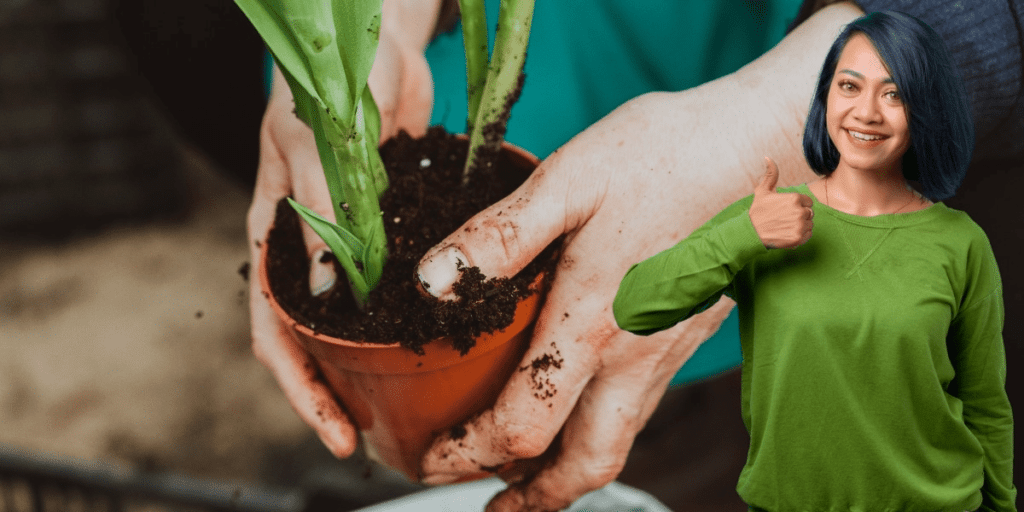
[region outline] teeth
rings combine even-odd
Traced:
[[[879,140],[883,138],[882,136],[871,136],[859,132],[848,130],[851,135],[860,140],[868,141]]]

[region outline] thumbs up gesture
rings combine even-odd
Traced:
[[[748,213],[753,225],[763,244],[769,249],[782,248],[793,248],[801,245],[810,239],[813,226],[813,202],[809,196],[796,193],[777,193],[776,189],[779,173],[777,166],[770,158],[765,157],[766,172],[754,192],[754,198]]]

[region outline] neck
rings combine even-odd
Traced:
[[[832,207],[851,214],[865,216],[903,212],[920,200],[903,176],[901,170],[898,166],[885,172],[871,171],[851,168],[841,161],[838,167],[825,181],[827,192],[827,203]]]

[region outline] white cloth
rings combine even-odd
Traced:
[[[443,486],[422,491],[403,497],[358,510],[357,512],[481,512],[491,498],[507,486],[498,476],[472,482]],[[672,512],[650,494],[618,482],[613,482],[604,487],[584,495],[565,510],[569,512]]]

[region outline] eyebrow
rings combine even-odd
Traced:
[[[862,74],[852,70],[847,69],[843,69],[838,72],[841,73],[845,73],[853,76],[859,79],[863,80],[866,78]],[[882,80],[882,83],[895,83],[891,77],[887,77]]]

